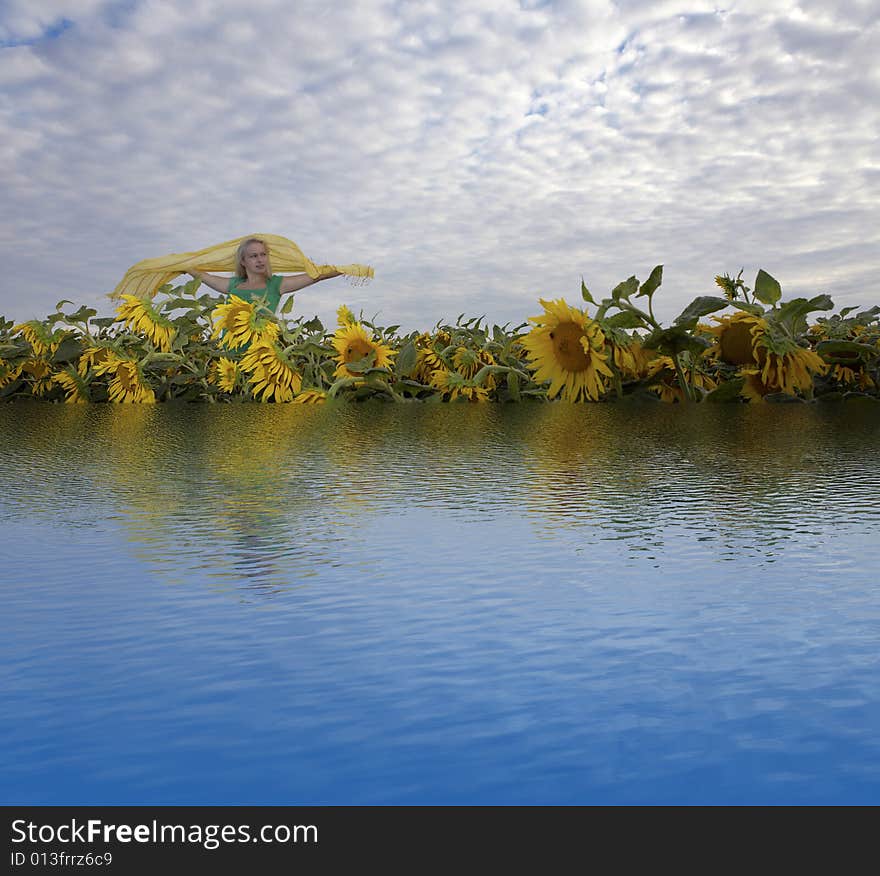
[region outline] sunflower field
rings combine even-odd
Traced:
[[[539,300],[543,312],[512,328],[460,315],[454,324],[438,323],[431,332],[398,333],[399,326],[381,327],[341,306],[332,333],[318,320],[288,319],[292,296],[277,316],[258,303],[202,293],[197,279],[182,286],[162,286],[153,300],[124,295],[114,317],[100,317],[88,306],[65,313],[63,300],[47,318],[16,324],[0,317],[0,398],[9,401],[32,397],[54,402],[152,403],[166,401],[323,403],[330,399],[439,402],[602,401],[641,397],[670,403],[715,402],[748,403],[880,397],[880,307],[835,309],[829,295],[783,300],[779,282],[761,269],[752,288],[727,273],[714,279],[722,294],[696,297],[666,328],[654,317],[653,299],[662,282],[663,265],[656,266],[643,284],[633,275],[597,302],[582,281],[578,307],[561,300]]]

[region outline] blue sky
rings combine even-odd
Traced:
[[[144,258],[200,248],[255,231],[292,237],[315,261],[372,263],[377,279],[359,288],[337,278],[299,293],[294,313],[330,319],[338,303],[413,329],[462,313],[517,323],[538,312],[537,297],[579,298],[580,277],[599,296],[633,273],[644,279],[657,262],[666,265],[657,314],[669,321],[695,295],[713,293],[715,273],[743,269],[749,282],[761,267],[780,279],[785,296],[830,293],[838,306],[880,304],[880,30],[873,2],[791,2],[787,0],[522,2],[495,0],[459,2],[213,2],[6,0],[0,7],[0,186],[2,191],[0,313],[15,319],[43,317],[61,297],[113,312],[107,296],[130,265]]]

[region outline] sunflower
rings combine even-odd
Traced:
[[[307,389],[298,393],[294,399],[294,404],[322,404],[326,402],[327,394],[324,390],[311,389]]]
[[[463,346],[459,346],[453,355],[453,365],[456,371],[471,380],[485,365],[493,366],[497,364],[492,354],[484,350],[476,350]],[[487,390],[491,392],[496,388],[495,376],[489,373],[483,382]]]
[[[629,344],[613,342],[609,345],[611,349],[615,367],[625,379],[637,380],[642,378],[646,373],[650,359],[651,351],[646,351],[639,339],[632,339]]]
[[[62,330],[51,332],[39,320],[31,320],[13,327],[13,332],[20,332],[31,346],[34,354],[39,357],[55,354],[61,341],[69,333]]]
[[[236,362],[226,357],[221,357],[211,364],[211,374],[212,382],[224,392],[231,393],[235,391],[237,379],[240,372]]]
[[[52,379],[54,383],[64,389],[66,403],[86,403],[90,401],[87,385],[84,379],[72,366],[68,365],[53,374]]]
[[[53,383],[51,372],[51,367],[47,361],[39,358],[33,358],[25,361],[22,365],[22,374],[27,374],[31,379],[31,386],[33,394],[37,396],[44,396],[52,389]]]
[[[468,378],[472,378],[481,366],[480,358],[477,351],[464,346],[458,346],[453,356],[453,366],[459,373]]]
[[[17,380],[21,373],[23,367],[20,363],[16,365],[0,360],[0,389],[4,388]]]
[[[256,399],[262,393],[261,401],[265,402],[273,399],[277,402],[290,402],[301,389],[302,378],[274,343],[261,342],[253,344],[242,358],[240,365],[243,371],[249,373],[252,394]]]
[[[156,402],[154,391],[146,380],[138,363],[130,359],[118,359],[103,367],[102,373],[110,373],[114,375],[108,386],[108,397],[110,401],[121,403],[144,403],[151,404]]]
[[[574,402],[581,400],[597,400],[605,391],[607,379],[614,377],[607,363],[608,355],[604,334],[598,324],[589,318],[585,312],[570,306],[562,299],[551,301],[539,300],[546,313],[529,319],[535,326],[522,341],[528,355],[530,369],[534,371],[536,382],[550,381],[548,397],[553,398],[561,393],[563,399]]]
[[[739,375],[747,378],[741,394],[753,401],[769,393],[782,392],[792,395],[812,390],[814,375],[827,373],[828,367],[817,353],[799,346],[792,340],[776,331],[772,333],[766,319],[741,311],[731,315],[712,318],[720,324],[708,330],[717,337],[715,345],[707,351],[707,355],[740,367]]]
[[[444,398],[453,401],[460,397],[467,399],[472,402],[484,402],[488,400],[488,389],[483,386],[476,385],[472,379],[467,378],[457,371],[453,371],[443,368],[439,368],[433,372],[431,379],[431,385],[442,392]]]
[[[228,303],[219,305],[214,309],[212,317],[214,324],[211,338],[216,339],[222,335],[226,346],[231,349],[262,342],[271,343],[277,339],[280,333],[280,327],[268,317],[258,316],[256,306],[232,294]]]
[[[122,361],[116,351],[108,347],[91,347],[84,350],[80,356],[77,365],[77,369],[81,377],[86,376],[90,368],[94,369],[96,375],[104,374],[114,370],[117,364]]]
[[[876,384],[861,364],[854,368],[840,364],[834,364],[832,371],[832,377],[839,383],[847,386],[857,384],[860,390],[863,390],[875,387]]]
[[[349,306],[342,304],[337,310],[337,324],[341,327],[357,322],[357,320],[353,313],[348,307]]]
[[[708,331],[716,337],[715,344],[706,352],[707,356],[713,357],[732,365],[745,366],[753,366],[758,363],[757,345],[760,339],[768,329],[766,320],[744,311],[738,311],[732,314],[713,318],[719,325],[708,327]]]
[[[737,290],[735,280],[726,274],[722,276],[718,275],[715,276],[715,284],[721,288],[725,296],[729,301],[735,299]]]
[[[358,321],[340,327],[333,336],[332,343],[338,354],[337,359],[339,364],[334,373],[335,378],[350,376],[358,376],[357,372],[349,370],[348,365],[359,361],[370,354],[375,354],[374,368],[390,368],[396,352],[379,341],[371,340],[362,325]]]
[[[169,320],[158,312],[151,302],[129,294],[122,295],[123,303],[117,307],[117,319],[124,322],[127,327],[131,330],[145,335],[158,351],[171,352],[171,344],[175,334],[175,328]]]
[[[667,403],[684,402],[685,398],[685,393],[679,382],[674,360],[668,356],[660,356],[648,363],[645,376],[649,378],[660,375],[660,379],[649,388],[660,396],[661,400]],[[716,388],[717,384],[712,378],[698,370],[693,369],[686,372],[686,377],[692,385],[702,388],[708,392]]]
[[[739,376],[744,377],[744,383],[739,395],[751,403],[764,403],[764,397],[773,390],[765,384],[761,378],[760,370],[743,368],[739,372]]]
[[[814,375],[827,373],[829,367],[816,352],[792,344],[790,350],[784,353],[772,352],[763,346],[758,348],[758,365],[762,382],[770,392],[780,391],[795,396],[798,391],[805,392],[812,390]]]
[[[446,363],[434,347],[435,339],[425,332],[416,337],[415,343],[417,350],[417,357],[413,375],[415,379],[423,383],[430,383],[432,372],[439,368],[446,367]]]

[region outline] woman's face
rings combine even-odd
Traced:
[[[268,255],[265,246],[259,243],[251,243],[246,247],[243,259],[246,271],[251,274],[265,274],[267,270],[268,260]]]

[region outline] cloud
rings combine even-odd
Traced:
[[[318,260],[374,263],[377,279],[363,289],[330,281],[300,293],[296,310],[328,317],[341,301],[414,328],[463,312],[515,323],[534,312],[538,295],[577,298],[581,274],[599,295],[633,272],[645,277],[655,263],[666,263],[658,310],[669,320],[693,295],[711,292],[714,273],[763,267],[779,278],[787,295],[829,291],[838,303],[874,304],[864,283],[878,269],[878,30],[864,4],[752,3],[605,2],[313,3],[252,2],[246,6],[202,0],[194,3],[58,4],[36,15],[21,3],[2,13],[0,30],[17,44],[0,50],[1,182],[9,203],[0,231],[0,257],[21,267],[0,280],[0,312],[21,319],[44,314],[60,296],[110,308],[105,298],[129,265],[142,258],[203,247],[253,230],[285,234]],[[65,17],[72,24],[54,36],[40,36]],[[25,295],[20,280],[25,265],[33,275]]]
[[[27,0],[5,0],[0,15],[0,45],[12,45],[30,42],[46,35],[61,32],[78,19],[87,19],[108,5],[106,0],[40,0],[39,5]]]

